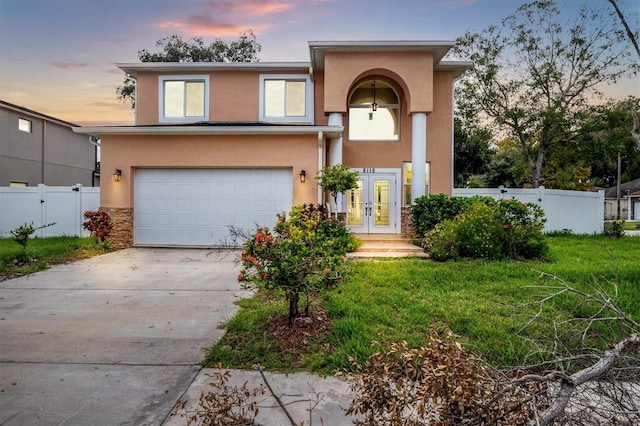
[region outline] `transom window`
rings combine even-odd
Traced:
[[[260,78],[260,121],[293,122],[313,122],[313,96],[312,84],[308,75],[262,75]]]
[[[18,130],[24,132],[31,133],[32,131],[32,122],[29,120],[21,118],[19,118],[18,121]]]
[[[412,183],[412,162],[403,162],[403,206],[410,206],[412,203],[411,191]],[[425,185],[425,195],[429,195],[430,169],[430,164],[426,162]]]
[[[159,80],[159,91],[160,95],[159,110],[160,122],[186,122],[208,120],[209,101],[208,97],[209,89],[209,76],[161,76]]]
[[[399,141],[399,128],[400,106],[397,95],[391,86],[378,80],[371,80],[361,83],[352,93],[349,104],[349,139],[355,141]]]

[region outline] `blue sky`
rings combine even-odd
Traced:
[[[137,52],[144,48],[155,52],[155,42],[164,37],[179,33],[185,38],[202,35],[209,42],[214,36],[226,40],[236,39],[243,30],[252,28],[262,46],[261,61],[308,61],[308,40],[454,40],[468,30],[479,31],[512,13],[523,2],[518,0],[139,0],[0,0],[0,99],[80,124],[129,124],[133,122],[133,114],[129,106],[116,101],[115,88],[122,83],[124,75],[114,64],[118,62],[138,62]],[[640,97],[640,83],[636,80],[625,80],[616,87],[605,89],[610,96],[619,97],[629,93]],[[571,14],[584,2],[601,3],[603,13],[610,13],[610,4],[605,0],[562,0],[563,13]],[[640,0],[618,0],[623,11],[637,26]]]

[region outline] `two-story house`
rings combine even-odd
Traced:
[[[227,238],[229,225],[245,228],[274,224],[276,213],[288,211],[293,204],[329,202],[314,178],[322,167],[341,163],[359,172],[359,188],[350,192],[333,208],[345,212],[348,226],[357,233],[401,233],[407,229],[408,207],[414,199],[427,193],[451,193],[453,166],[453,82],[469,67],[470,63],[442,61],[454,42],[408,41],[369,42],[309,42],[309,62],[247,63],[152,63],[118,64],[119,68],[137,80],[136,123],[132,126],[83,127],[75,131],[101,138],[103,182],[101,188],[101,209],[110,213],[116,225],[116,244],[146,246],[214,246]]]
[[[99,173],[96,169],[97,146],[86,135],[78,134],[71,129],[78,125],[58,119],[24,107],[0,100],[0,186],[35,186],[42,184],[53,186],[65,186],[79,184],[86,186],[99,186]]]

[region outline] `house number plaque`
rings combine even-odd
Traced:
[[[375,173],[375,168],[363,168],[363,173]]]

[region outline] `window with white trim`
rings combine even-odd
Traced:
[[[161,76],[159,79],[159,92],[160,96],[159,109],[159,122],[185,122],[204,121],[208,120],[209,114],[209,76],[204,75],[198,76]]]
[[[291,122],[300,122],[313,123],[313,90],[311,81],[309,75],[260,75],[260,108],[259,117],[260,121]]]
[[[411,191],[412,183],[412,162],[404,162],[403,165],[403,206],[410,206],[412,203]],[[425,195],[429,195],[430,169],[430,163],[426,163],[425,184]]]
[[[21,118],[18,118],[18,130],[23,132],[30,133],[32,132],[32,122],[29,120]]]

